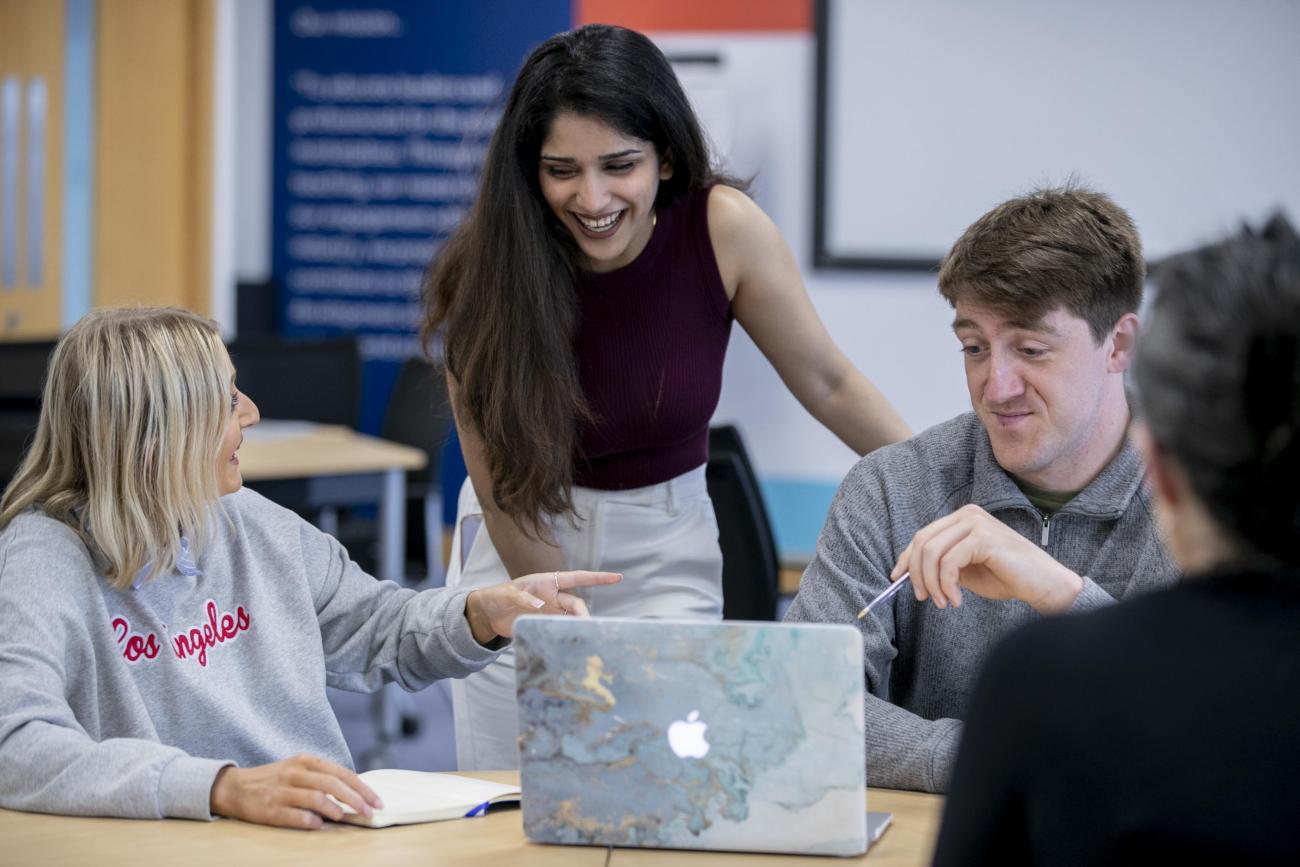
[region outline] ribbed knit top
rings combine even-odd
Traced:
[[[707,462],[708,426],[719,399],[723,364],[733,317],[712,247],[707,224],[708,189],[658,210],[652,237],[637,258],[624,267],[607,273],[581,272],[577,286],[582,315],[575,346],[582,389],[596,421],[580,430],[575,467],[575,484],[605,490],[624,490],[663,482]]]

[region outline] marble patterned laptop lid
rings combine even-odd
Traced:
[[[552,843],[838,855],[858,855],[866,850],[862,642],[857,630],[848,626],[762,623],[713,623],[605,618],[524,617],[515,626],[523,822],[530,839]]]

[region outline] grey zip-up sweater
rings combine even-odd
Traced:
[[[120,592],[109,587],[98,562],[72,529],[35,510],[15,519],[0,536],[0,807],[44,812],[147,818],[170,817],[209,818],[210,787],[221,766],[256,766],[306,751],[350,767],[350,755],[326,697],[325,685],[370,692],[393,679],[409,690],[478,670],[498,655],[475,642],[464,615],[466,593],[436,590],[419,593],[373,579],[354,564],[337,541],[254,492],[243,490],[221,499],[229,521],[217,515],[213,539],[197,562],[198,575],[173,573]]]
[[[907,589],[860,622],[854,619],[864,605],[887,587],[890,569],[918,529],[966,504],[977,504],[1086,579],[1072,611],[1089,610],[1139,592],[1171,585],[1179,575],[1160,542],[1138,454],[1129,442],[1090,484],[1050,519],[1038,512],[996,461],[987,435],[975,413],[966,413],[906,441],[873,452],[858,462],[839,489],[786,620],[856,623],[863,632],[865,649],[867,771],[870,785],[937,792],[946,790],[961,732],[961,722],[981,663],[995,641],[1016,626],[1038,616],[1029,605],[1018,601],[991,601],[966,591],[961,608],[939,609],[929,602],[919,605]]]

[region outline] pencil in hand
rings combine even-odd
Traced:
[[[885,590],[869,602],[857,615],[856,619],[862,620],[869,612],[895,595],[904,585],[910,578],[910,570],[903,573],[900,577]]]

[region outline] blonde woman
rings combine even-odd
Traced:
[[[554,572],[471,591],[413,591],[371,578],[354,565],[336,540],[242,486],[237,454],[243,429],[258,422],[258,409],[235,385],[235,373],[214,323],[184,310],[120,309],[90,314],[71,328],[52,354],[36,438],[0,505],[0,806],[81,815],[210,818],[215,814],[275,825],[312,829],[343,814],[333,798],[367,815],[379,802],[352,770],[348,751],[326,698],[325,685],[370,692],[392,679],[412,690],[480,669],[497,656],[520,613],[586,613],[571,588],[618,581],[612,573]]]

